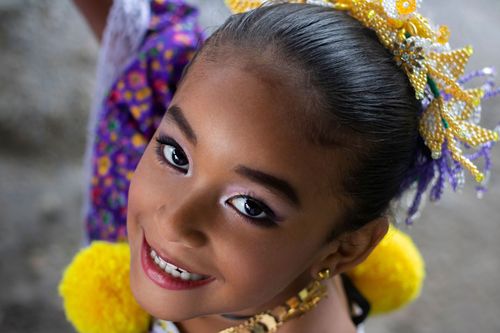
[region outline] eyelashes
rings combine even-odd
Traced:
[[[264,204],[259,200],[254,198],[252,194],[248,194],[242,193],[228,199],[227,202],[229,202],[231,206],[233,206],[238,215],[241,215],[251,223],[256,224],[260,226],[269,228],[278,226],[277,222],[277,218],[272,210]],[[258,217],[262,215],[262,214],[266,217]],[[240,212],[245,210],[245,213]]]
[[[230,205],[239,217],[255,225],[267,228],[278,227],[277,218],[273,211],[265,204],[260,200],[255,198],[255,194],[251,193],[240,193],[226,200],[225,205]],[[189,161],[185,153],[178,143],[172,137],[160,134],[155,138],[156,142],[155,150],[157,158],[160,163],[169,167],[181,173],[185,174],[189,169]]]
[[[188,159],[186,155],[182,149],[175,140],[170,137],[163,135],[159,135],[156,139],[157,144],[156,147],[156,154],[159,160],[162,164],[166,164],[177,170],[182,172],[187,171],[189,167],[189,163]]]

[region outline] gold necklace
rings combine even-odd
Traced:
[[[222,330],[218,333],[275,333],[283,323],[289,320],[300,316],[314,308],[321,299],[325,297],[327,292],[326,287],[320,281],[330,278],[330,269],[323,269],[311,283],[303,289],[296,295],[287,300],[284,304],[277,307],[271,310],[266,311],[256,315],[239,325]]]

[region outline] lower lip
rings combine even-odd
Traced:
[[[209,278],[201,280],[193,281],[188,280],[188,281],[177,278],[174,277],[162,270],[153,260],[149,254],[149,247],[144,239],[142,244],[141,255],[141,261],[142,267],[146,275],[156,284],[162,288],[170,290],[180,290],[191,289],[195,288],[200,287],[214,281],[214,278]]]

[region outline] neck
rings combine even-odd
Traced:
[[[221,314],[221,318],[222,317],[226,319],[236,321],[240,321],[249,319],[254,315],[246,315],[228,314]]]
[[[274,308],[285,303],[289,298],[293,296],[310,282],[310,278],[307,273],[296,279],[296,280],[284,290],[277,294],[274,298],[259,306],[235,312],[202,316],[194,318],[177,323],[183,333],[208,333],[219,332],[227,328],[239,325],[255,315]]]
[[[346,300],[340,280],[336,277],[331,283],[328,283],[328,297],[318,303],[317,307],[304,315],[300,320],[293,319],[285,323],[278,331],[278,333],[288,333],[324,331],[343,332],[355,333],[355,329],[350,318]],[[229,313],[218,315],[212,315],[194,318],[183,322],[177,323],[182,333],[210,333],[219,332],[229,327],[236,326],[240,324],[250,317],[249,313],[259,313],[263,311],[246,311],[245,314],[235,313]],[[271,306],[263,310],[271,310]]]

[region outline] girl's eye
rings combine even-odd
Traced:
[[[157,155],[160,159],[160,162],[166,162],[173,167],[182,171],[187,171],[189,167],[189,162],[184,152],[176,142],[172,138],[160,136],[156,140],[158,144],[156,148]]]
[[[251,222],[257,224],[268,227],[276,226],[274,213],[267,206],[252,198],[245,195],[239,195],[228,200],[234,208]]]
[[[188,161],[185,155],[181,150],[176,147],[169,145],[164,145],[163,150],[163,154],[166,160],[170,163],[177,167],[187,170]]]

